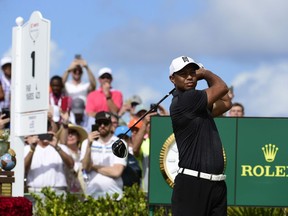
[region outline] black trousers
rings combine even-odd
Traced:
[[[227,216],[227,189],[225,181],[212,181],[204,179],[183,174],[178,174],[175,179],[175,184],[173,189],[172,200],[172,210],[173,216]]]

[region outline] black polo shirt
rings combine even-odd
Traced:
[[[170,107],[170,113],[172,121],[173,130],[179,153],[179,167],[192,169],[195,170],[212,174],[223,174],[224,164],[222,145],[218,131],[211,113],[207,107],[207,93],[203,90],[196,90],[192,89],[184,92],[177,90],[173,92],[173,98]]]

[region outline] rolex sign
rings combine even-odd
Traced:
[[[227,201],[229,206],[261,206],[266,207],[270,206],[277,207],[284,207],[288,206],[288,118],[254,118],[250,117],[240,118],[218,117],[220,118],[214,118],[222,141],[226,159],[226,166],[225,170],[227,187]],[[170,204],[172,191],[171,184],[167,180],[163,174],[163,166],[161,166],[161,158],[166,168],[173,167],[171,164],[177,162],[177,148],[176,144],[172,149],[172,154],[162,158],[161,150],[173,135],[170,117],[163,117],[160,116],[152,118],[151,123],[150,167],[149,184],[149,201],[150,205],[157,204]]]

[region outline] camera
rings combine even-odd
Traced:
[[[98,131],[99,127],[99,125],[97,124],[93,124],[92,127],[91,131]]]
[[[157,104],[155,103],[151,103],[150,106],[151,112],[157,112],[158,108]]]
[[[10,118],[10,110],[5,108],[3,108],[1,114],[5,114],[5,117],[4,115],[3,119]]]
[[[44,140],[52,141],[53,139],[53,137],[54,135],[50,133],[47,133],[43,134],[38,134],[38,138],[43,141]]]
[[[82,59],[81,54],[75,54],[75,59],[81,59],[81,57]]]

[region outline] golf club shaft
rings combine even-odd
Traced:
[[[168,94],[167,94],[157,103],[156,104],[153,108],[152,106],[151,109],[147,111],[128,129],[122,136],[123,137],[130,131],[131,131],[132,128],[136,125],[144,118],[145,118],[145,116],[151,112],[152,112],[153,109],[157,107],[158,107],[158,105],[170,95],[175,89],[174,87]]]

